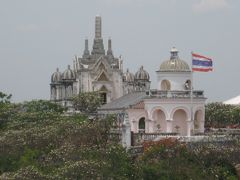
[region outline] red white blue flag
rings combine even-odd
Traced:
[[[213,66],[212,59],[198,54],[192,53],[192,71],[204,72],[208,72],[213,70]]]

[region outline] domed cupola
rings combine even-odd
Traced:
[[[126,73],[124,73],[123,77],[123,81],[126,82],[134,82],[134,76],[130,71],[129,73],[129,69],[127,69]]]
[[[53,73],[51,77],[51,82],[53,83],[57,83],[61,81],[61,71],[60,73],[58,68],[57,67],[56,72]]]
[[[62,79],[65,80],[75,80],[75,73],[71,70],[70,65],[68,65],[68,69],[65,70],[62,75]]]
[[[143,66],[141,66],[139,70],[136,72],[135,76],[135,80],[140,80],[149,81],[150,77],[149,78],[149,73],[143,69]]]
[[[158,71],[163,72],[189,72],[191,71],[188,64],[184,61],[179,58],[178,54],[178,50],[174,47],[170,50],[171,56],[169,60],[165,61],[160,65],[160,70]]]

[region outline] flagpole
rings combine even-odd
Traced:
[[[191,113],[191,124],[193,120],[193,65],[192,61],[193,57],[193,50],[191,53],[191,85],[190,89],[191,87],[190,92],[190,99]]]

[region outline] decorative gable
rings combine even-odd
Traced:
[[[102,70],[106,71],[106,69],[105,65],[101,62],[99,66],[98,67],[99,70],[104,71]]]
[[[110,81],[105,72],[104,71],[97,77],[96,81]]]

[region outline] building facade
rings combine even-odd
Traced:
[[[159,70],[156,71],[158,83],[157,89],[152,89],[146,92],[135,92],[126,95],[108,104],[104,105],[100,108],[99,113],[107,114],[111,113],[120,114],[124,112],[128,117],[130,123],[131,129],[134,133],[142,132],[149,133],[176,133],[182,136],[190,136],[197,133],[203,133],[204,131],[205,103],[206,99],[204,96],[203,91],[192,90],[192,72],[187,63],[179,58],[177,49],[172,47],[170,59],[161,63]]]
[[[89,50],[89,46],[88,39],[85,40],[85,48],[83,52],[82,56],[75,56],[73,63],[73,69],[68,65],[67,69],[62,73],[58,69],[52,74],[50,87],[51,91],[51,100],[59,103],[70,108],[71,104],[71,98],[79,93],[84,92],[98,91],[102,97],[103,103],[107,103],[112,101],[126,94],[131,93],[137,91],[145,91],[150,89],[150,78],[148,73],[142,66],[134,75],[127,70],[124,74],[123,69],[123,60],[114,56],[112,48],[112,43],[111,39],[108,39],[108,43],[107,50],[104,49],[104,45],[102,35],[102,21],[100,16],[96,16],[95,23],[95,37],[93,41],[92,51]]]
[[[112,42],[109,38],[106,52],[105,50],[102,35],[102,24],[101,17],[97,16],[95,20],[95,37],[93,41],[93,45],[91,51],[89,49],[88,39],[85,40],[85,47],[82,56],[75,56],[72,69],[69,64],[67,69],[61,73],[58,68],[52,75],[50,87],[51,91],[51,100],[67,107],[71,107],[71,100],[74,95],[84,92],[98,91],[102,98],[104,105],[99,109],[99,113],[107,114],[112,113],[120,115],[124,113],[128,118],[131,131],[135,133],[139,132],[152,133],[176,133],[182,136],[189,136],[198,133],[204,132],[205,103],[206,99],[202,91],[193,90],[192,83],[192,72],[189,66],[185,61],[180,59],[176,48],[171,49],[169,59],[160,63],[160,68],[156,71],[157,81],[157,89],[150,89],[150,80],[149,73],[141,66],[138,71],[134,74],[127,69],[126,72],[123,72],[123,60],[114,56],[112,48]]]

